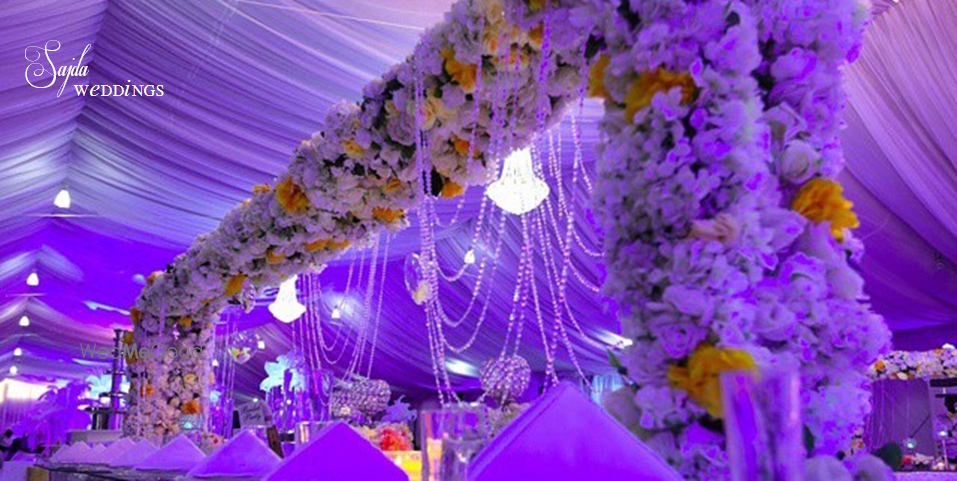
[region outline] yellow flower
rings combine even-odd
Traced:
[[[844,230],[856,228],[860,225],[859,220],[852,210],[853,204],[843,196],[843,188],[841,184],[830,179],[816,178],[808,182],[799,190],[792,203],[792,209],[808,219],[815,223],[830,222],[830,229],[833,236],[840,242],[844,240]]]
[[[668,377],[672,387],[686,391],[693,401],[707,410],[713,417],[721,418],[723,414],[720,385],[719,374],[725,371],[740,370],[755,370],[756,366],[754,360],[748,352],[734,349],[719,349],[708,343],[701,343],[687,361],[687,367],[674,365],[669,368]]]
[[[189,415],[190,414],[197,414],[201,413],[201,407],[198,399],[193,399],[193,400],[186,402],[181,409],[181,413]]]
[[[152,286],[156,279],[163,275],[163,271],[153,271],[146,279],[146,283],[148,286]]]
[[[537,49],[541,49],[543,41],[544,33],[544,23],[539,23],[538,25],[529,30],[528,35],[530,45],[537,50]]]
[[[329,239],[320,239],[306,244],[306,250],[311,253],[321,250],[334,250],[345,249],[351,245],[351,241],[345,240],[339,242]]]
[[[476,81],[478,64],[467,64],[460,62],[456,59],[454,50],[450,47],[446,47],[440,54],[444,60],[444,67],[446,72],[452,79],[456,83],[461,87],[464,92],[469,93],[474,92]]]
[[[276,197],[277,201],[287,213],[296,213],[306,210],[310,204],[305,192],[293,181],[291,177],[286,177],[283,181],[278,184],[276,188]]]
[[[134,339],[134,335],[132,331],[128,331],[123,334],[122,340],[123,344],[128,345],[132,344]]]
[[[142,319],[142,312],[135,307],[131,307],[129,316],[133,325],[136,326]]]
[[[393,192],[398,189],[402,187],[402,182],[396,178],[392,178],[386,185],[383,190],[385,193],[389,193]]]
[[[604,83],[605,71],[610,61],[610,57],[603,53],[589,69],[588,84],[588,96],[595,97],[610,98]]]
[[[192,373],[187,373],[183,378],[185,383],[193,383],[198,380],[198,376],[196,374]]]
[[[386,223],[391,223],[399,219],[403,218],[405,214],[403,210],[399,209],[392,209],[381,207],[374,207],[373,210],[373,217],[376,219]]]
[[[873,367],[875,371],[883,371],[885,368],[885,364],[883,360],[877,360]]]
[[[463,194],[466,190],[465,187],[453,181],[449,180],[445,180],[442,189],[440,193],[440,197],[447,199],[451,199]]]
[[[233,296],[241,292],[245,283],[247,276],[243,274],[238,274],[229,279],[225,291],[225,295],[229,297]]]
[[[654,71],[646,71],[641,73],[638,79],[633,82],[626,94],[625,101],[626,106],[625,111],[626,118],[630,123],[638,111],[651,104],[652,100],[657,93],[669,91],[680,86],[682,95],[681,103],[686,104],[692,100],[695,90],[694,80],[689,73],[674,73],[660,68]]]
[[[144,392],[146,397],[150,397],[154,395],[156,391],[155,390],[155,389],[151,383],[147,383]]]
[[[458,154],[464,156],[469,156],[470,144],[469,140],[462,139],[454,135],[452,140],[454,149]]]
[[[347,156],[353,159],[358,159],[364,156],[365,152],[365,149],[352,139],[342,141],[342,146],[343,150]]]
[[[192,325],[192,318],[189,316],[184,316],[179,319],[178,323],[180,327],[189,329]]]
[[[256,184],[258,185],[254,185],[252,190],[253,194],[265,194],[270,192],[271,190],[271,186],[267,184]]]
[[[266,257],[267,263],[272,264],[276,264],[280,263],[285,260],[285,256],[281,254],[275,253],[276,247],[270,247],[266,253]]]

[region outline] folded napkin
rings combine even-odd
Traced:
[[[613,479],[680,480],[680,476],[649,448],[570,383],[563,383],[550,391],[502,431],[470,464],[468,475],[470,481],[547,479],[578,480]]]
[[[188,472],[188,477],[195,478],[223,477],[236,478],[248,477],[261,478],[274,469],[282,460],[264,443],[250,431],[243,431]]]
[[[88,452],[91,448],[86,442],[79,442],[70,445],[57,451],[51,458],[51,461],[58,463],[75,463],[79,456],[83,455]]]
[[[117,458],[136,445],[136,443],[129,438],[122,438],[111,443],[101,455],[98,462],[101,464],[110,464],[116,460]]]
[[[407,481],[409,477],[379,450],[355,430],[345,423],[337,422],[323,429],[314,440],[298,450],[274,471],[267,476],[266,481],[278,481],[292,479],[308,479],[318,481],[336,481],[340,480],[363,481]]]
[[[94,464],[99,463],[102,453],[105,452],[106,448],[103,444],[93,444],[89,450],[81,453],[76,456],[76,460],[73,462],[84,464]]]
[[[184,435],[180,435],[163,447],[145,459],[134,468],[138,470],[167,471],[179,471],[186,472],[198,465],[206,456],[189,438]]]
[[[159,449],[146,439],[141,439],[131,448],[116,457],[109,465],[116,467],[131,467],[140,463]]]

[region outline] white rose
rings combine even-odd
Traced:
[[[802,184],[811,178],[817,172],[820,157],[817,151],[809,144],[803,141],[796,140],[789,143],[779,159],[778,171],[781,178],[793,184]]]

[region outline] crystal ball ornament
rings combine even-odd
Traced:
[[[238,364],[243,364],[249,361],[259,350],[259,346],[262,341],[261,337],[256,332],[244,331],[234,335],[232,341],[227,348],[229,356]]]
[[[503,402],[516,399],[524,392],[530,379],[531,370],[527,360],[520,356],[516,355],[510,357],[489,359],[483,363],[479,374],[481,385],[486,394],[492,398]]]
[[[391,397],[391,388],[385,380],[359,379],[344,384],[332,393],[330,404],[333,416],[346,418],[360,414],[371,417],[381,412],[386,408]]]
[[[417,305],[422,305],[432,296],[431,289],[427,281],[426,273],[419,253],[411,253],[406,258],[404,265],[404,277],[405,285],[411,297]]]

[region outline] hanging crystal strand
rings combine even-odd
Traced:
[[[532,294],[533,304],[536,321],[538,325],[542,340],[543,349],[546,357],[546,376],[557,382],[557,375],[555,372],[555,361],[552,353],[549,348],[549,344],[541,312],[534,272],[534,251],[532,251],[530,246],[532,241],[527,220],[527,214],[522,214],[521,219],[523,237],[523,241],[525,248],[530,250],[528,264],[530,267],[528,279],[530,290]]]
[[[379,284],[377,289],[378,293],[376,312],[373,325],[373,334],[372,338],[366,377],[371,377],[372,370],[377,341],[378,329],[382,310],[382,306],[385,288],[386,276],[388,268],[388,264],[391,236],[385,233],[386,238],[385,242],[383,258],[383,266]]]
[[[560,305],[554,289],[555,280],[553,273],[554,266],[550,269],[552,254],[549,232],[545,229],[545,222],[541,219],[544,215],[541,211],[533,212],[531,222],[532,236],[537,236],[539,240],[537,243],[541,252],[546,283],[553,306],[553,317],[556,324],[560,324],[562,318]],[[546,353],[550,351],[552,358],[552,369],[556,369],[554,366],[557,362],[558,350],[558,328],[555,324],[552,328],[552,335]],[[539,300],[536,294],[535,300],[536,304],[536,313],[540,328],[544,329],[545,323],[539,307]],[[553,378],[558,382],[556,370]],[[535,277],[531,280],[535,282]]]
[[[489,283],[486,296],[476,326],[468,340],[461,346],[455,346],[450,343],[446,346],[453,352],[459,354],[470,348],[475,341],[487,316],[488,309],[495,287],[494,282],[499,263],[496,261],[492,268],[492,271],[489,277]],[[501,249],[503,236],[499,236],[496,242],[493,255],[497,259]],[[504,211],[500,211],[499,232],[503,232],[507,215]],[[467,315],[468,311],[471,307],[471,300],[470,305],[463,317]],[[443,323],[449,324],[444,318]]]
[[[359,371],[367,342],[372,312],[372,300],[377,278],[377,273],[379,254],[380,237],[376,236],[373,243],[372,255],[370,259],[370,266],[368,274],[367,285],[360,317],[362,320],[359,336],[357,340],[356,355],[354,361],[350,363],[348,372],[352,374]]]

